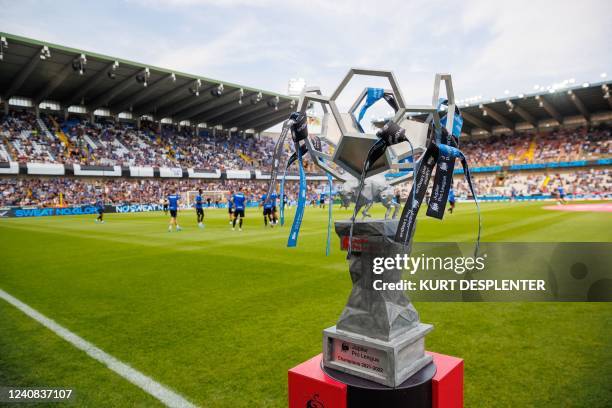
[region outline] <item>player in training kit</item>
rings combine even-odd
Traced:
[[[163,207],[164,215],[166,215],[167,217],[168,211],[168,201],[163,199],[162,197]]]
[[[167,197],[167,201],[170,214],[170,221],[168,229],[168,233],[172,231],[172,226],[175,226],[176,231],[182,231],[177,221],[178,206],[178,202],[180,199],[180,194],[172,194]]]
[[[560,184],[557,188],[557,205],[566,203],[565,197],[565,193],[564,188],[562,184]]]
[[[101,197],[96,201],[95,205],[98,216],[95,221],[97,224],[97,222],[104,223],[104,218],[103,220],[105,205],[104,207],[104,202],[102,197]]]
[[[448,201],[450,205],[448,212],[452,214],[455,208],[455,201],[456,203],[454,190],[452,187],[449,192]]]
[[[231,225],[233,222],[233,201],[234,190],[230,191],[230,195],[228,198],[227,202],[229,219],[229,224]]]
[[[263,210],[264,224],[267,228],[268,224],[268,221],[270,221],[270,226],[273,227],[274,225],[272,213],[273,212],[272,207],[272,199],[268,200],[266,200],[267,196],[268,195],[264,193],[261,197],[260,207],[261,206],[263,206]]]
[[[232,228],[232,230],[235,230],[236,224],[237,219],[240,218],[239,223],[239,231],[242,231],[243,218],[245,217],[245,212],[246,198],[243,192],[239,188],[238,192],[233,195],[232,199],[234,210]]]
[[[326,194],[323,192],[321,192],[319,196],[319,208],[325,208],[325,204]]]
[[[197,221],[198,225],[200,228],[204,228],[203,219],[204,218],[203,205],[202,191],[203,190],[199,189],[198,194],[195,198],[195,205],[197,217]]]
[[[277,224],[278,223],[277,212],[277,208],[276,201],[278,197],[277,193],[273,191],[270,196],[271,207],[272,211],[272,220],[273,224]]]

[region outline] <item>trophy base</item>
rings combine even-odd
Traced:
[[[335,325],[323,331],[323,366],[362,378],[390,387],[396,387],[427,365],[431,363],[432,357],[425,353],[424,336],[432,330],[433,326],[428,324],[418,323],[415,327],[389,341],[372,338],[354,333],[338,330]]]
[[[320,354],[290,369],[288,373],[288,386],[289,408],[319,407],[334,408],[370,408],[374,407],[397,408],[463,408],[463,378],[464,364],[462,359],[437,353],[427,352],[433,358],[433,362],[422,369],[397,387],[391,388],[354,376],[331,369],[322,367],[322,355]]]

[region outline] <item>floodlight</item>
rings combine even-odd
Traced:
[[[110,79],[114,80],[116,77],[115,71],[119,65],[119,62],[115,60],[113,64],[107,73],[107,75]]]
[[[217,87],[212,90],[211,91],[211,95],[216,97],[220,97],[223,94],[224,88],[223,84],[219,84]]]
[[[175,73],[172,72],[171,75],[171,80],[174,82],[176,82],[176,77]]]
[[[275,97],[269,100],[268,100],[267,104],[269,107],[273,107],[276,110],[278,110],[278,105],[280,100],[278,96],[275,96]]]
[[[148,83],[148,80],[150,76],[150,72],[148,67],[146,67],[143,71],[138,74],[137,73],[136,80],[137,82],[142,83],[144,87],[147,87]]]
[[[3,60],[3,54],[4,48],[8,48],[8,43],[6,39],[7,38],[3,36],[1,37],[0,38],[0,61]]]
[[[239,93],[239,97],[238,104],[242,105],[242,99],[244,95],[244,90],[241,88],[240,87]]]
[[[49,49],[48,46],[43,46],[43,48],[40,54],[40,59],[42,60],[46,60],[46,59],[51,57],[51,54]]]
[[[86,57],[85,54],[80,54],[80,56],[76,58],[72,61],[72,65],[73,71],[77,72],[80,74],[78,75],[83,75],[85,71],[85,67],[87,63]]]
[[[199,92],[201,87],[201,81],[199,78],[196,82],[196,83],[195,87],[190,87],[189,90],[190,93],[195,96],[199,96]]]
[[[261,101],[262,97],[262,93],[260,91],[258,94],[251,97],[250,100],[251,104],[255,105],[256,104]]]

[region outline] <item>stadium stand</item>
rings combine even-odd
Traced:
[[[167,191],[178,190],[185,193],[200,187],[208,191],[228,191],[241,186],[255,199],[264,187],[271,164],[274,139],[263,134],[264,130],[286,119],[295,106],[295,98],[74,49],[3,33],[9,44],[0,67],[0,206],[59,206],[89,204],[102,194],[113,204],[157,203]],[[460,104],[464,120],[461,149],[469,159],[479,196],[488,199],[547,199],[561,185],[571,197],[596,198],[610,197],[612,99],[609,82],[573,86],[553,93],[545,91],[474,104]],[[305,164],[308,173],[310,194],[314,194],[325,177],[307,156]],[[459,197],[467,198],[468,192],[462,177],[456,176],[455,186]],[[291,172],[286,189],[290,199],[296,195],[295,174]],[[397,188],[405,198],[409,184]],[[410,119],[425,120],[424,115],[414,114]]]

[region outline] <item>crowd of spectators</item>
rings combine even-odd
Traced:
[[[258,137],[223,130],[199,129],[142,121],[139,129],[133,124],[100,119],[94,124],[83,118],[72,117],[66,120],[43,114],[38,122],[32,112],[25,111],[11,111],[0,120],[0,161],[14,160],[22,162],[42,162],[70,164],[175,167],[228,170],[232,169],[265,170],[270,168],[275,140],[268,137]],[[461,149],[467,156],[472,167],[581,160],[611,156],[612,136],[609,126],[601,125],[596,128],[561,129],[549,132],[509,134],[461,141]],[[308,171],[317,171],[307,159]]]
[[[11,111],[8,115],[4,115],[0,123],[0,160],[6,161],[10,159],[22,162],[56,162],[63,149],[59,140],[48,134],[40,130],[34,115],[26,111]]]
[[[31,111],[24,110],[11,110],[8,115],[2,116],[0,122],[0,161],[38,162],[71,164],[173,167],[230,170],[234,169],[269,170],[275,143],[273,139],[218,130],[200,129],[142,121],[139,129],[133,124],[99,119],[95,124],[83,118],[72,117],[65,120],[45,114],[38,120]],[[61,202],[66,205],[89,203],[102,193],[111,204],[157,202],[169,192],[185,192],[202,188],[209,191],[231,191],[241,186],[248,195],[257,196],[265,186],[264,182],[249,181],[147,180],[52,178],[1,178],[0,179],[0,205],[57,205]],[[563,129],[539,133],[521,133],[461,141],[461,149],[466,155],[472,167],[560,161],[586,160],[611,156],[612,138],[610,126],[601,125],[596,128]],[[478,195],[528,195],[546,194],[561,186],[570,194],[605,194],[611,192],[609,169],[588,169],[557,174],[510,172],[506,174],[476,174],[475,181]],[[467,195],[467,185],[459,175],[454,181],[458,195]],[[288,195],[296,195],[297,183],[289,182],[287,186]],[[409,182],[398,189],[403,197],[408,195]],[[307,171],[316,172],[317,168],[309,160],[305,160]]]
[[[258,200],[267,188],[267,183],[263,181],[243,181],[235,180],[213,181],[204,181],[189,179],[172,180],[152,179],[96,179],[57,177],[35,178],[25,177],[21,178],[3,177],[0,180],[0,207],[9,206],[42,206],[49,207],[63,205],[77,205],[90,204],[101,198],[107,203],[116,205],[127,204],[153,204],[162,202],[167,195],[176,193],[184,195],[189,192],[194,192],[201,188],[206,192],[206,196],[223,203],[231,191],[242,190],[250,200]],[[285,185],[285,193],[291,199],[297,198],[298,184],[293,181],[288,181]],[[309,183],[309,196],[315,194],[318,187],[317,183]]]
[[[267,182],[248,180],[224,180],[214,181],[187,179],[138,179],[110,178],[99,179],[56,177],[37,178],[27,177],[0,177],[0,206],[50,206],[91,204],[101,197],[109,204],[145,204],[160,203],[169,194],[194,192],[201,188],[214,201],[225,202],[229,192],[241,189],[250,200],[258,200],[267,188]],[[610,170],[606,168],[598,169],[591,169],[553,174],[515,172],[502,176],[498,174],[478,175],[473,178],[476,191],[479,196],[500,196],[513,197],[554,194],[561,186],[567,194],[612,197],[612,184]],[[462,176],[456,175],[454,179],[454,188],[457,196],[466,197],[470,195],[467,184]],[[326,191],[325,183],[312,182],[308,184],[308,199],[315,199],[320,191]],[[288,181],[285,185],[285,192],[289,199],[294,201],[298,192],[298,182]],[[397,187],[397,191],[404,201],[408,195],[412,183],[408,182]]]
[[[537,173],[513,172],[502,175],[498,174],[480,175],[473,178],[476,191],[479,196],[488,196],[523,197],[552,194],[557,193],[560,187],[566,194],[577,195],[593,195],[603,197],[612,195],[612,182],[610,170],[606,168],[601,169],[592,168],[560,173]],[[456,194],[462,196],[471,195],[466,181],[462,175],[454,177],[454,185]]]
[[[261,137],[223,130],[201,129],[171,125],[159,125],[143,121],[139,129],[130,123],[107,121],[90,122],[85,119],[72,117],[66,120],[43,114],[39,124],[31,111],[11,111],[7,115],[3,115],[0,121],[0,161],[8,161],[73,164],[169,167],[190,167],[202,169],[232,169],[249,170],[269,167],[272,160],[274,140],[268,137]]]
[[[606,126],[600,126],[596,128],[588,128],[582,127],[574,129],[563,129],[535,134],[531,133],[519,133],[507,135],[502,135],[462,141],[460,148],[467,156],[472,167],[536,163],[587,160],[612,156],[612,133],[610,128]]]

